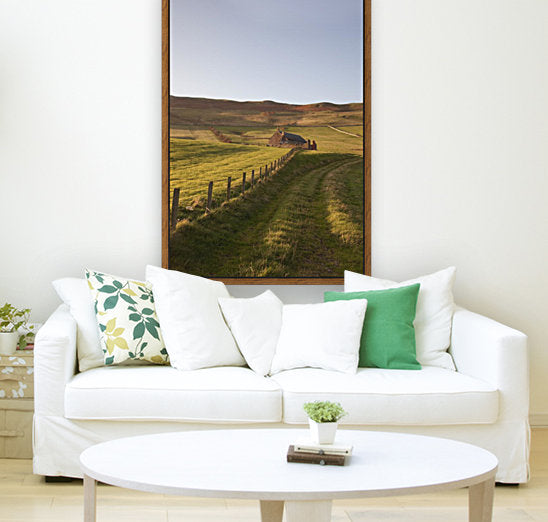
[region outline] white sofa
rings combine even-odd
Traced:
[[[49,476],[82,477],[78,455],[90,445],[119,437],[158,432],[236,427],[240,428],[304,426],[307,421],[301,405],[309,400],[335,400],[341,402],[349,414],[341,420],[342,427],[350,429],[396,431],[450,438],[475,444],[493,452],[499,459],[497,482],[522,483],[528,481],[529,440],[528,405],[529,401],[527,340],[524,334],[467,310],[458,308],[453,317],[451,351],[458,371],[426,366],[417,371],[362,368],[354,375],[310,368],[283,371],[271,377],[261,377],[245,367],[220,367],[189,371],[180,371],[168,366],[131,366],[103,367],[77,373],[77,326],[66,305],[60,305],[38,333],[35,345],[34,473]]]

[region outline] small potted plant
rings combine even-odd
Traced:
[[[328,401],[317,401],[305,403],[303,407],[309,418],[309,425],[313,442],[317,444],[332,444],[335,438],[338,422],[346,413],[341,404]]]
[[[0,307],[0,355],[12,355],[15,353],[20,337],[19,328],[20,328],[26,325],[30,314],[30,309],[18,309],[10,304],[5,302],[4,306]]]

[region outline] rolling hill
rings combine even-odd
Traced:
[[[336,126],[361,125],[363,121],[363,103],[335,104],[326,102],[301,105],[296,105],[271,101],[248,101],[242,102],[231,100],[185,97],[170,96],[170,125],[172,129],[189,126],[214,126],[218,125],[233,126],[318,126],[331,125]]]

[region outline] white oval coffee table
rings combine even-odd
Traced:
[[[474,522],[491,522],[497,458],[489,452],[475,446],[451,440],[397,433],[338,430],[336,442],[354,445],[353,453],[345,466],[324,466],[286,462],[287,445],[307,438],[308,430],[282,429],[240,429],[165,433],[117,439],[90,447],[82,453],[80,459],[84,477],[84,521],[96,521],[96,481],[126,488],[158,493],[200,497],[255,499],[260,501],[261,521],[281,522],[285,505],[286,521],[330,521],[332,500],[410,494],[469,487],[469,521]]]

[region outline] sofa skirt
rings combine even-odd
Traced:
[[[95,444],[118,438],[164,432],[222,429],[293,428],[305,428],[305,425],[292,425],[281,423],[230,423],[149,422],[81,420],[77,421],[55,416],[43,416],[35,414],[33,426],[33,470],[36,475],[82,478],[83,474],[79,464],[79,457],[82,451]],[[486,425],[418,426],[368,426],[342,425],[342,429],[368,430],[407,433],[452,439],[473,444],[492,452],[499,459],[499,466],[496,477],[496,482],[509,483],[524,483],[529,480],[530,427],[527,421],[507,421]]]

